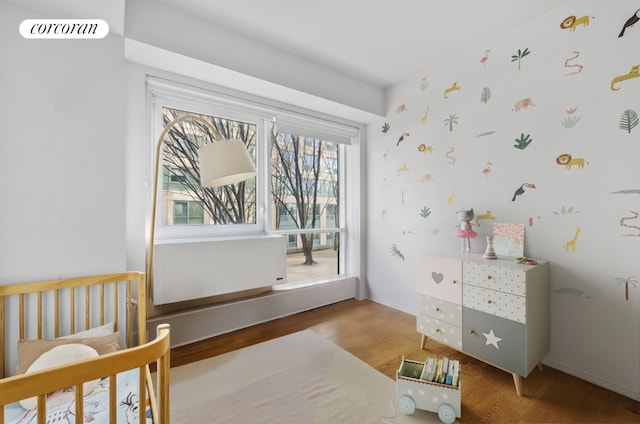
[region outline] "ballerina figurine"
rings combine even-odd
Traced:
[[[456,233],[457,237],[462,238],[463,240],[461,250],[468,252],[471,250],[470,245],[470,238],[476,238],[478,234],[473,230],[471,222],[474,217],[474,213],[473,208],[466,210],[461,208],[456,214],[458,218],[461,222]]]

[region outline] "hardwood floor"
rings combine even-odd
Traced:
[[[172,350],[171,367],[177,366],[224,353],[294,332],[311,329],[359,358],[390,378],[395,380],[395,373],[403,355],[408,359],[423,360],[428,356],[444,355],[461,361],[462,416],[459,421],[465,423],[640,423],[640,403],[548,367],[541,372],[536,368],[523,382],[523,397],[517,397],[511,375],[435,342],[427,341],[426,350],[420,350],[420,336],[416,331],[415,317],[371,301],[349,300],[255,326]]]

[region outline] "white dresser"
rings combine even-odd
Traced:
[[[514,258],[484,259],[480,253],[452,252],[419,255],[417,261],[417,329],[422,335],[422,349],[430,338],[513,374],[514,381],[518,395],[522,393],[521,377],[526,377],[540,362],[549,349],[549,263],[539,260],[537,265],[516,264]]]

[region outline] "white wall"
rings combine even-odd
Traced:
[[[2,207],[0,214],[0,282],[9,283],[67,276],[121,271],[125,269],[124,202],[124,58],[122,37],[111,35],[101,40],[25,40],[18,33],[20,21],[40,16],[34,13],[0,2],[0,51],[3,59],[0,68],[0,115],[2,119],[2,137],[0,143],[0,170]]]
[[[640,125],[629,133],[619,129],[620,116],[628,108],[640,113],[640,77],[619,83],[620,91],[610,90],[612,78],[629,72],[633,65],[639,65],[640,27],[632,28],[622,39],[617,37],[623,24],[638,9],[638,3],[630,0],[604,3],[593,0],[572,2],[501,35],[462,52],[452,52],[450,63],[437,69],[425,69],[423,74],[388,90],[386,117],[368,126],[368,287],[372,299],[412,313],[415,309],[415,264],[418,253],[443,249],[460,249],[461,241],[454,236],[457,209],[473,207],[477,215],[489,210],[497,222],[525,224],[525,255],[551,261],[551,349],[544,361],[548,364],[636,399],[640,398],[640,238],[640,177],[637,170],[640,153]],[[586,160],[584,168],[558,166],[555,158],[565,152]],[[591,16],[589,26],[561,30],[560,23],[569,16]],[[530,97],[536,105],[515,113],[514,106],[519,99]],[[512,147],[522,132],[534,140],[523,150]],[[511,195],[524,182],[536,185],[514,202]],[[618,279],[634,276],[636,283],[630,287],[628,301]],[[481,220],[475,230],[482,234],[492,232],[493,220]],[[565,244],[573,238],[577,228],[581,229],[575,252],[565,250]],[[531,53],[521,60],[521,71],[511,57],[527,47]],[[565,128],[560,122],[570,116],[582,118],[573,128]],[[472,250],[482,252],[485,245],[484,237],[472,240]],[[492,96],[487,103],[480,102],[482,87],[490,87]],[[445,122],[452,113],[459,119],[451,132]],[[445,96],[443,92],[455,82],[460,89]],[[485,69],[480,61],[487,49],[491,51]],[[391,253],[392,244],[402,253],[404,259]],[[481,172],[489,162],[493,165],[488,176]],[[431,147],[432,151],[419,152],[420,143]],[[431,212],[425,219],[420,213],[424,206]],[[411,134],[398,144],[399,137],[406,131]],[[381,130],[385,122],[391,126],[386,134]],[[581,68],[564,65],[582,65],[580,73],[567,75]],[[636,190],[628,194],[614,194],[622,190]],[[405,163],[409,171],[398,171]],[[422,119],[428,107],[426,123]]]
[[[238,72],[261,80],[333,102],[337,105],[344,105],[380,116],[383,112],[383,90],[354,78],[348,77],[325,67],[319,63],[314,63],[276,48],[270,47],[211,24],[195,16],[191,16],[170,8],[161,3],[148,0],[126,0],[125,34],[127,38],[191,58],[195,60]],[[260,95],[265,95],[248,88],[238,89]],[[172,64],[164,64],[161,68],[166,69]],[[219,71],[213,70],[213,76]],[[286,99],[275,99],[291,102]]]

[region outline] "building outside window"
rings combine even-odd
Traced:
[[[173,214],[173,225],[196,225],[204,223],[204,209],[201,202],[193,201],[178,201],[174,201]]]

